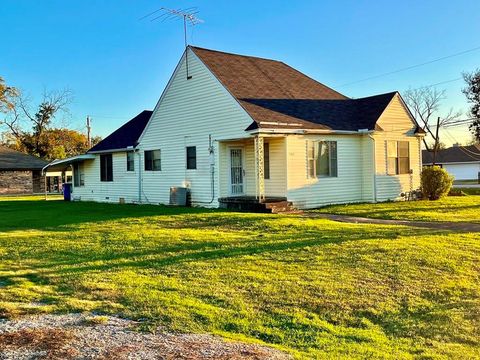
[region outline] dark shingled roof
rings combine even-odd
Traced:
[[[19,152],[3,146],[0,146],[0,170],[40,170],[49,163],[48,162],[37,157]]]
[[[124,149],[130,146],[135,146],[138,140],[146,126],[151,116],[152,112],[153,111],[145,110],[112,133],[89,150],[88,152],[106,151],[111,150]]]
[[[444,163],[467,162],[480,162],[480,145],[476,145],[464,146],[455,146],[445,149],[441,150],[437,153],[436,162],[440,164]],[[433,161],[433,153],[426,150],[422,150],[422,156],[423,164],[431,164]]]
[[[338,130],[354,130],[365,129],[374,130],[376,122],[396,92],[358,99],[351,99],[309,77],[284,63],[273,60],[227,53],[195,47],[190,47],[209,69],[250,115],[254,121],[246,130],[250,130],[263,127],[272,128],[314,128]]]
[[[376,122],[397,92],[395,92],[370,97],[357,99],[335,100],[286,99],[244,99],[244,101],[277,113],[285,122],[292,123],[296,122],[305,126],[311,127],[312,124],[319,128],[326,129],[353,131],[361,129],[367,129],[371,130],[375,129]]]

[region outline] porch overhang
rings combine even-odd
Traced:
[[[95,159],[95,155],[91,154],[82,154],[84,155],[80,155],[64,159],[59,160],[55,160],[48,164],[44,167],[42,169],[42,173],[44,174],[48,171],[64,171],[72,164]]]

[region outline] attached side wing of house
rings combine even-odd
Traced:
[[[421,148],[421,143],[424,133],[418,127],[410,113],[400,94],[396,94],[392,99],[388,106],[377,121],[377,130],[373,135],[375,142],[375,153],[376,201],[397,200],[402,192],[403,193],[418,189],[420,186],[420,176],[422,167]]]

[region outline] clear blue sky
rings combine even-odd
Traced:
[[[480,0],[370,1],[229,1],[93,0],[2,0],[0,6],[0,22],[4,31],[0,48],[0,74],[9,84],[20,88],[34,96],[39,96],[44,89],[70,88],[76,97],[71,107],[73,127],[82,129],[86,114],[92,115],[95,134],[105,136],[140,111],[154,107],[183,50],[182,23],[174,21],[161,22],[139,21],[140,17],[162,6],[174,8],[198,7],[199,16],[206,22],[197,26],[189,37],[191,44],[225,51],[278,59],[351,97],[361,97],[394,90],[404,90],[458,78],[462,71],[471,71],[480,66],[480,50],[454,57],[410,70],[347,86],[343,84],[417,64],[480,46]],[[448,90],[444,108],[466,109],[467,105],[461,91],[463,81],[455,81],[438,86]],[[452,134],[459,140],[466,141],[466,129],[456,129]]]

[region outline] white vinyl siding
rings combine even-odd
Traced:
[[[364,196],[372,193],[363,190],[364,184],[362,180],[364,176],[362,164],[364,163],[363,136],[333,135],[322,136],[318,135],[289,135],[287,139],[288,188],[287,197],[298,208],[314,208],[328,204],[367,201],[372,201],[371,197],[365,198]],[[337,177],[307,177],[308,161],[308,144],[320,141],[337,141],[337,152],[338,164]],[[368,186],[372,186],[369,181]]]
[[[81,187],[74,187],[72,195],[74,199],[78,199],[91,201],[110,202],[119,202],[121,197],[127,202],[137,202],[138,198],[138,164],[142,164],[138,159],[138,153],[134,153],[135,159],[135,167],[134,171],[127,171],[126,152],[117,152],[112,154],[113,181],[109,182],[104,182],[100,181],[100,155],[97,154],[94,160],[87,160],[82,163],[84,172],[85,186]]]
[[[220,175],[220,189],[221,187],[220,197],[225,197],[231,195],[230,188],[230,182],[229,178],[230,174],[230,163],[229,158],[230,154],[229,149],[240,147],[244,150],[244,165],[245,169],[244,184],[244,195],[256,196],[255,157],[254,143],[252,139],[242,141],[221,142],[219,145],[220,165],[221,172]],[[271,137],[264,140],[269,143],[270,167],[270,178],[264,180],[266,196],[281,197],[286,197],[286,140],[282,137]]]
[[[380,118],[377,123],[383,131],[374,132],[375,144],[376,173],[377,201],[397,200],[401,199],[401,194],[407,192],[418,189],[420,185],[421,161],[421,138],[414,135],[416,126],[409,117],[406,109],[397,95],[392,101]],[[407,141],[409,149],[409,167],[413,173],[399,174],[389,174],[388,167],[388,156],[387,143]]]
[[[182,59],[159,102],[141,139],[139,147],[143,149],[162,148],[162,172],[146,172],[142,174],[144,201],[165,204],[169,202],[169,189],[173,186],[190,186],[192,205],[218,207],[219,187],[219,171],[224,175],[228,170],[223,162],[219,165],[219,142],[223,139],[235,139],[248,137],[244,130],[251,124],[252,120],[238,103],[225,89],[193,52],[189,50],[189,74],[193,78],[186,80],[185,58]],[[186,146],[196,146],[197,167],[196,171],[187,171],[185,152]],[[215,192],[212,203],[210,156],[209,152],[209,135],[211,135],[215,161],[214,174]]]
[[[449,164],[443,164],[442,167],[457,180],[477,180],[480,172],[480,163],[461,163],[455,164],[454,162]]]

